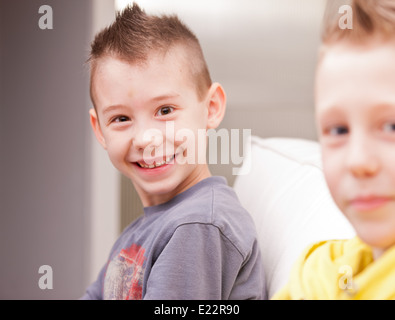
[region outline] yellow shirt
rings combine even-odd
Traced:
[[[349,240],[335,240],[319,242],[307,248],[297,261],[291,272],[290,280],[286,286],[273,296],[272,300],[290,300],[313,299],[326,300],[331,299],[370,300],[374,299],[381,300],[395,299],[395,245],[386,250],[379,259],[374,261],[372,249],[357,237]]]

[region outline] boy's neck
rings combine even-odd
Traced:
[[[378,260],[382,255],[385,251],[385,249],[381,248],[372,248],[373,255],[373,259],[376,260]]]
[[[153,195],[146,195],[142,192],[136,189],[139,194],[141,200],[144,207],[155,206],[166,202],[195,185],[199,182],[203,180],[212,176],[212,175],[207,164],[198,164],[188,177],[177,186],[172,192],[167,194]]]

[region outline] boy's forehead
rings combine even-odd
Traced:
[[[323,80],[327,80],[333,78],[339,78],[343,79],[370,74],[380,78],[380,75],[387,76],[389,80],[392,76],[395,80],[395,41],[380,42],[373,40],[365,43],[355,44],[343,42],[324,47],[316,69],[316,86],[320,84]],[[373,79],[362,79],[354,78],[354,80],[360,80],[373,81]]]
[[[93,100],[104,98],[106,92],[111,94],[115,91],[125,93],[127,83],[140,86],[139,80],[144,81],[147,86],[147,90],[154,95],[159,91],[165,90],[174,92],[175,90],[183,91],[187,87],[196,91],[194,84],[191,80],[190,73],[186,65],[186,61],[185,50],[177,48],[163,52],[151,52],[145,60],[131,62],[126,60],[115,55],[109,55],[100,58],[95,61],[92,69],[91,82],[91,94]],[[127,93],[131,97],[135,91],[132,86],[127,86]]]
[[[365,60],[366,64],[370,64],[375,63],[378,57],[387,58],[392,58],[395,54],[395,39],[389,40],[384,40],[378,37],[372,37],[362,42],[357,42],[341,41],[337,43],[327,45],[323,45],[321,52],[321,58],[318,64],[318,70],[324,61],[327,64],[337,63],[335,64],[348,63],[347,59],[353,60],[357,58]]]
[[[315,86],[316,104],[316,109],[324,109],[329,106],[338,104],[341,105],[350,101],[354,102],[359,101],[363,104],[369,103],[374,104],[388,100],[392,100],[395,95],[395,52],[395,42],[376,42],[372,41],[364,44],[356,45],[348,43],[340,43],[327,47],[317,67]]]
[[[107,55],[99,58],[93,63],[94,67],[92,67],[92,78],[98,77],[105,76],[110,73],[116,73],[125,72],[131,68],[144,68],[146,65],[146,61],[142,61],[130,62],[115,55]]]
[[[114,55],[109,55],[99,58],[92,63],[91,74],[91,78],[92,84],[99,78],[111,76],[116,77],[128,76],[131,77],[137,74],[146,74],[156,78],[166,74],[174,80],[177,78],[183,83],[192,81],[190,64],[188,61],[187,55],[184,49],[175,47],[164,52],[162,51],[152,51],[144,60],[130,61],[125,58]]]

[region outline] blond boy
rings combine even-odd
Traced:
[[[225,92],[219,83],[212,83],[198,40],[191,31],[174,16],[149,16],[135,4],[118,14],[114,23],[97,35],[93,43],[90,59],[91,69],[91,96],[94,108],[90,110],[91,124],[98,141],[108,153],[110,159],[116,168],[132,181],[144,206],[144,215],[125,229],[115,244],[97,280],[87,290],[84,299],[260,299],[265,297],[261,259],[253,223],[249,215],[240,205],[235,194],[222,177],[212,177],[205,160],[205,139],[199,139],[199,130],[216,129],[224,116],[226,101]]]
[[[395,118],[395,2],[391,0],[354,0],[352,4],[353,20],[353,29],[340,29],[336,19],[329,21],[324,28],[323,41],[316,77],[316,117],[322,149],[324,174],[331,194],[335,202],[355,229],[357,237],[350,240],[337,240],[317,243],[307,249],[297,262],[291,274],[290,281],[282,291],[275,295],[274,299],[395,299]]]

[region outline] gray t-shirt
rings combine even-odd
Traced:
[[[208,177],[167,202],[156,206],[144,208],[144,215],[127,227],[113,246],[108,261],[101,271],[97,279],[86,291],[82,299],[190,299],[225,300],[266,299],[264,284],[264,276],[255,227],[249,214],[241,206],[233,189],[228,186],[224,177]]]

